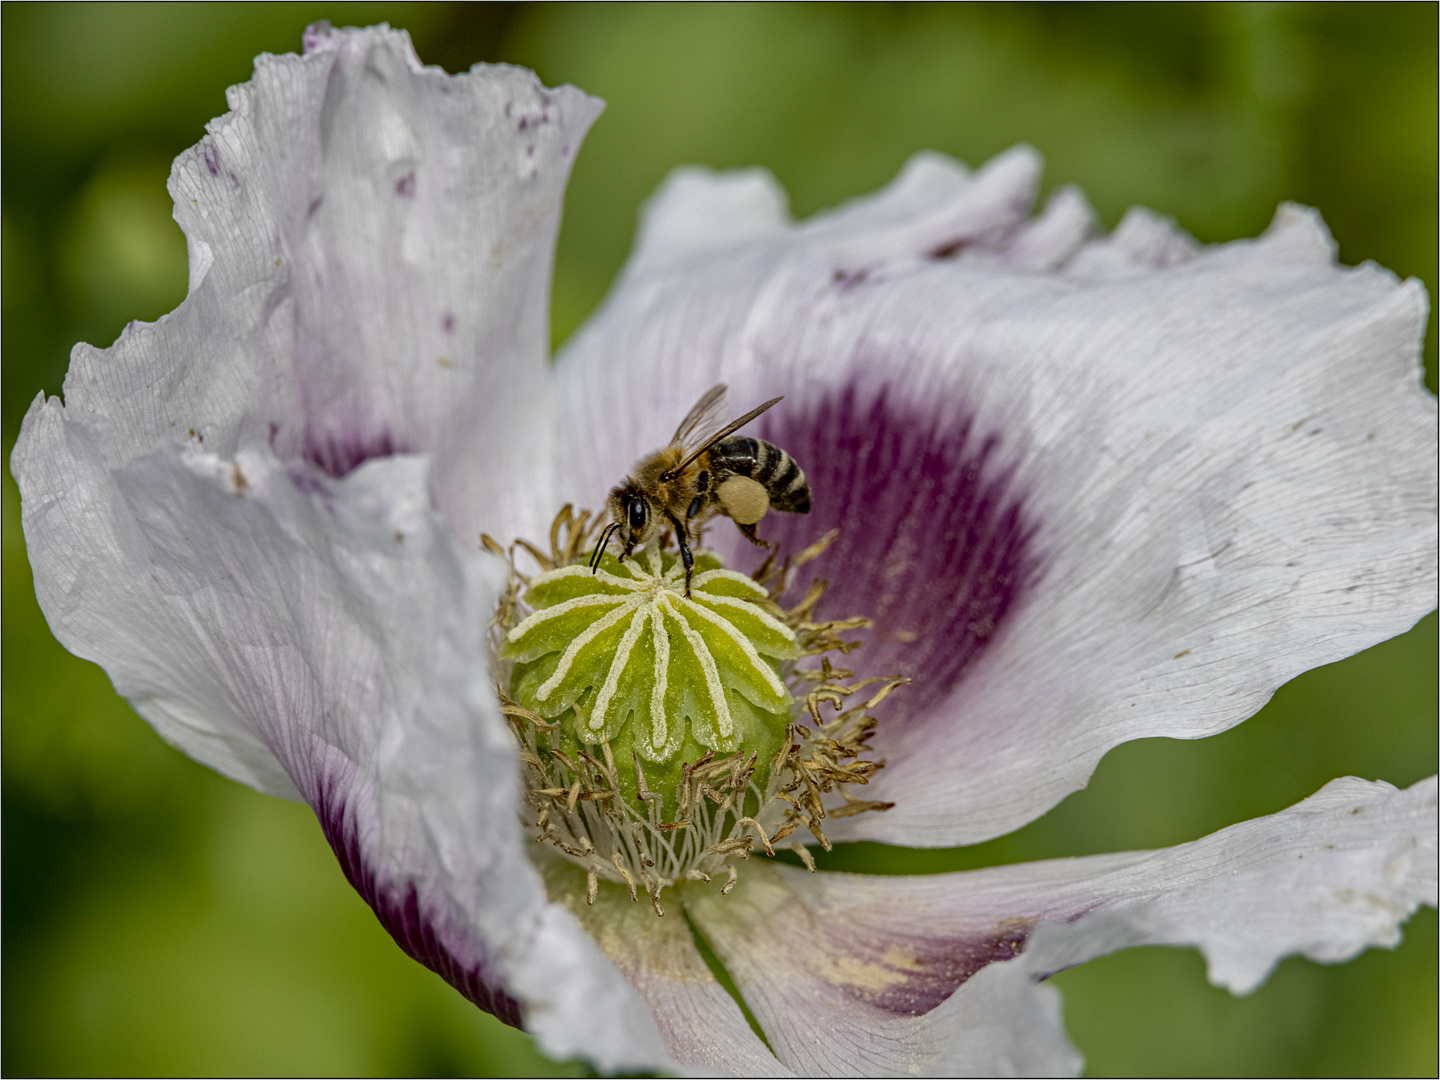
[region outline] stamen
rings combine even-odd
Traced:
[[[638,754],[632,750],[632,755],[637,775],[639,798],[647,802],[658,800],[659,796],[653,793],[648,789],[645,777]]]
[[[816,873],[817,869],[816,865],[808,849],[802,844],[797,841],[789,844],[788,848],[798,855],[810,873]]]
[[[748,817],[743,817],[738,819],[738,824],[750,826],[756,832],[767,855],[773,857],[774,851],[772,844],[764,829],[755,819]]]
[[[625,883],[628,887],[631,901],[636,902],[638,898],[634,879],[625,865],[620,852],[616,851],[612,857],[612,861]]]

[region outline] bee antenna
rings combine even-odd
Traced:
[[[589,563],[592,575],[598,572],[598,566],[603,553],[607,546],[610,538],[619,526],[617,522],[610,522],[602,531]]]

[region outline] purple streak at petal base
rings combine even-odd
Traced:
[[[433,922],[422,909],[414,882],[397,889],[381,888],[374,871],[365,865],[353,819],[347,813],[343,798],[329,785],[322,784],[315,813],[348,881],[375,912],[382,925],[409,956],[441,976],[478,1007],[514,1027],[522,1028],[520,1004],[505,993],[483,963],[466,964],[454,955],[439,938]]]
[[[867,674],[901,674],[917,680],[903,691],[902,715],[919,716],[953,690],[1039,575],[1039,558],[1034,549],[1035,526],[1026,513],[998,433],[980,431],[963,403],[940,403],[928,418],[900,406],[884,392],[864,403],[852,387],[809,408],[776,408],[763,419],[763,437],[789,452],[804,469],[812,492],[812,513],[806,516],[777,513],[766,516],[759,533],[792,555],[833,528],[841,529],[839,539],[795,581],[800,595],[815,575],[830,582],[821,606],[824,617],[869,616],[875,623],[856,659]]]
[[[960,937],[941,937],[905,940],[886,933],[883,927],[873,927],[868,935],[835,942],[840,955],[857,956],[867,963],[900,976],[892,985],[873,988],[856,984],[842,984],[841,988],[848,997],[893,1014],[912,1016],[924,1015],[945,1002],[966,981],[989,964],[1012,959],[1021,952],[1029,936],[1030,924],[1017,921],[1015,925]],[[891,960],[897,947],[905,953],[905,966],[897,967]]]
[[[879,893],[867,888],[875,879],[847,882],[843,876],[799,879],[797,869],[784,872],[796,887],[786,903],[765,904],[709,925],[720,948],[739,954],[743,979],[761,981],[780,972],[802,975],[794,996],[805,1008],[839,1017],[877,1011],[900,1017],[921,1017],[943,1004],[967,981],[990,964],[1009,961],[1023,951],[1036,921],[1025,917],[993,918],[974,911],[962,913],[931,906],[893,887],[904,879],[888,878]],[[773,1004],[782,999],[767,992],[761,995]]]
[[[388,430],[366,433],[357,428],[347,431],[317,430],[318,425],[313,424],[306,429],[304,448],[305,459],[336,479],[342,478],[369,459],[390,456],[406,452],[406,448],[399,445]]]

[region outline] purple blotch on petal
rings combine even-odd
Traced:
[[[302,35],[302,47],[304,55],[310,55],[318,52],[327,51],[334,48],[335,44],[333,26],[327,19],[312,24],[305,29]]]
[[[456,326],[456,319],[454,313],[447,311],[442,318],[442,328],[446,334],[453,334]]]
[[[411,198],[415,195],[416,185],[416,180],[414,170],[397,180],[395,187],[395,194],[400,197],[407,198]]]
[[[883,391],[864,404],[852,387],[807,408],[780,406],[762,418],[762,436],[790,453],[807,474],[814,509],[809,516],[769,514],[759,532],[792,555],[834,527],[840,529],[839,539],[803,572],[795,587],[802,591],[816,575],[831,583],[820,607],[825,617],[867,616],[875,622],[862,650],[866,673],[901,674],[915,679],[896,708],[901,717],[921,715],[953,690],[1039,576],[1040,560],[1033,543],[1036,528],[1015,485],[1013,465],[1004,463],[1000,435],[981,431],[962,402],[945,403],[943,416],[918,414]]]
[[[400,445],[389,430],[361,431],[358,426],[340,425],[320,425],[313,422],[306,428],[304,443],[304,458],[334,478],[342,478],[368,460],[407,452],[407,448]]]
[[[837,268],[832,274],[832,282],[839,290],[843,292],[862,284],[868,279],[870,271],[866,268],[862,268],[852,271]]]
[[[484,960],[469,965],[455,956],[441,941],[432,918],[421,907],[416,886],[412,883],[397,889],[381,888],[374,871],[365,864],[356,826],[334,784],[322,783],[314,811],[349,883],[374,910],[381,923],[405,953],[446,980],[475,1005],[513,1027],[522,1028],[520,1004],[507,994]]]
[[[218,158],[213,146],[206,144],[204,151],[203,156],[206,167],[210,174],[215,177],[219,177],[219,171]]]
[[[328,497],[327,489],[313,469],[298,465],[293,465],[287,469],[287,475],[297,490],[306,495]]]
[[[867,986],[860,983],[842,983],[840,988],[848,997],[897,1015],[921,1016],[942,1004],[967,980],[990,963],[1010,960],[1022,951],[1030,930],[1029,922],[1010,920],[994,930],[961,935],[903,939],[876,927],[876,933],[848,936],[833,945],[840,955],[854,958],[901,976],[885,985]]]
[[[844,878],[797,879],[798,868],[785,873],[799,887],[772,894],[753,893],[760,902],[741,910],[716,921],[701,916],[701,925],[723,955],[728,952],[741,963],[739,973],[748,981],[799,974],[797,1006],[813,1015],[842,1017],[878,1010],[900,1017],[922,1016],[948,1000],[961,985],[990,964],[1011,960],[1022,952],[1036,921],[1028,916],[990,916],[980,910],[956,911],[909,896],[904,886],[876,895],[861,879],[849,886]]]

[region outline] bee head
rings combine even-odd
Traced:
[[[642,545],[650,538],[655,518],[649,499],[633,484],[627,483],[612,490],[608,503],[612,523],[627,552],[636,546]]]

